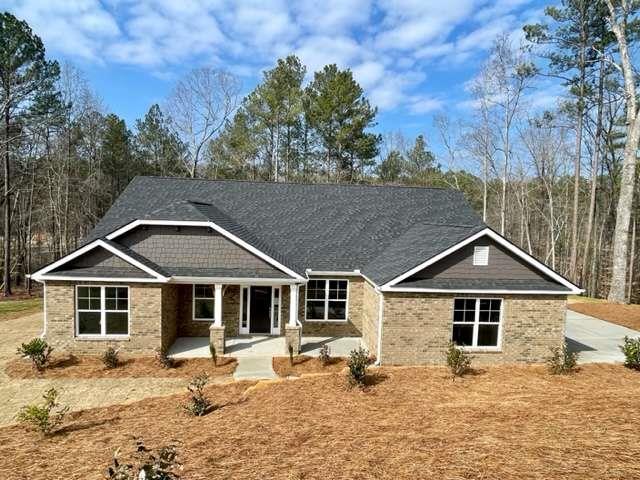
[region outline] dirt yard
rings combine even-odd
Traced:
[[[424,478],[455,479],[625,479],[640,478],[640,374],[617,365],[587,365],[575,376],[550,376],[543,367],[492,367],[455,382],[443,368],[386,368],[379,371],[378,382],[365,392],[347,389],[343,373],[256,384],[238,383],[210,386],[208,395],[221,407],[202,418],[189,418],[176,407],[185,400],[184,394],[148,399],[126,406],[114,406],[75,413],[59,434],[44,440],[16,425],[0,429],[3,454],[0,458],[0,478],[33,480],[54,478],[77,479],[100,478],[114,451],[120,448],[122,460],[133,454],[134,438],[142,437],[148,447],[155,448],[176,441],[184,467],[182,479],[405,479]]]
[[[620,305],[616,304],[588,302],[589,303],[569,303],[568,308],[574,311],[588,315],[620,325],[624,326],[631,329],[640,331],[640,305]]]
[[[230,357],[220,357],[214,367],[212,360],[203,358],[174,360],[174,368],[162,368],[154,357],[129,358],[125,357],[121,359],[121,363],[117,368],[111,369],[106,368],[100,358],[93,356],[77,356],[67,354],[54,356],[49,366],[42,372],[35,371],[28,359],[15,359],[7,363],[5,371],[10,378],[26,379],[31,378],[141,378],[191,378],[201,373],[205,373],[211,377],[231,376],[237,365],[237,359]]]
[[[291,365],[289,357],[273,357],[272,364],[274,370],[280,377],[299,376],[304,374],[327,373],[338,373],[346,367],[346,359],[337,357],[332,357],[327,365],[323,365],[318,357],[312,357],[304,355],[300,355],[293,358],[293,365]]]

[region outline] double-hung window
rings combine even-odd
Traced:
[[[499,343],[502,312],[502,299],[459,298],[454,300],[454,310],[452,340],[456,345],[463,346],[485,348],[495,348],[499,347]]]
[[[78,336],[125,336],[129,334],[129,288],[125,286],[77,286],[76,295],[77,324],[76,331]]]
[[[316,279],[308,281],[306,289],[306,321],[347,321],[347,315],[348,280],[335,280]]]
[[[205,285],[193,285],[193,319],[195,320],[214,321],[214,309],[215,299],[213,286]]]

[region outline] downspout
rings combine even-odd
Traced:
[[[379,296],[379,304],[377,338],[377,352],[375,365],[379,367],[382,363],[382,343],[383,323],[383,319],[384,297],[382,291],[377,287],[375,287],[375,291]]]

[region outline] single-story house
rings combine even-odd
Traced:
[[[286,349],[300,350],[301,336],[361,337],[361,342],[382,364],[415,364],[440,363],[450,340],[473,352],[478,362],[539,362],[549,355],[549,348],[563,344],[566,296],[583,290],[485,225],[458,190],[396,186],[279,183],[151,177],[138,177],[133,180],[77,250],[35,272],[32,277],[45,285],[44,336],[55,348],[80,353],[100,353],[110,344],[134,354],[148,354],[158,349],[168,349],[178,337],[206,336],[221,353],[228,338],[252,334],[284,336]]]

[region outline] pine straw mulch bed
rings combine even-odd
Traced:
[[[277,375],[281,377],[298,376],[305,374],[328,373],[337,373],[344,369],[347,365],[346,359],[341,357],[332,357],[327,365],[323,365],[319,358],[303,355],[293,357],[293,365],[290,365],[290,361],[289,357],[273,357],[272,364],[273,368]]]
[[[605,303],[573,303],[568,305],[568,308],[574,311],[588,315],[636,330],[640,330],[640,305],[629,305]]]
[[[120,366],[113,369],[107,369],[99,357],[95,356],[54,355],[50,364],[43,372],[36,372],[29,359],[19,358],[9,361],[5,368],[5,373],[13,379],[54,378],[129,378],[152,377],[160,378],[193,377],[203,372],[207,373],[210,377],[227,376],[233,374],[238,361],[232,357],[219,357],[215,367],[212,360],[207,358],[181,359],[176,359],[174,368],[162,368],[154,357],[134,357],[130,358],[122,357]]]
[[[147,447],[154,448],[177,441],[183,479],[411,479],[415,478],[520,480],[527,479],[625,479],[640,478],[640,374],[618,365],[588,365],[572,376],[550,376],[544,367],[491,367],[454,382],[443,368],[380,368],[375,384],[364,391],[346,388],[344,373],[256,384],[236,383],[208,387],[209,396],[222,407],[200,418],[190,418],[176,408],[186,395],[151,398],[133,404],[74,412],[61,432],[45,440],[16,424],[0,429],[0,478],[19,480],[100,478],[117,448],[121,459],[128,460],[134,451],[134,438],[142,437]]]

